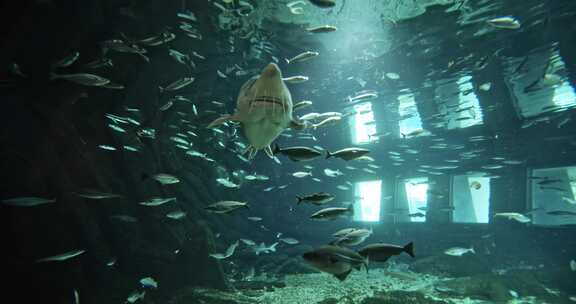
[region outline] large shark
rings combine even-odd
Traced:
[[[253,158],[259,150],[264,149],[267,155],[272,158],[273,154],[270,145],[286,128],[292,128],[300,130],[309,126],[306,122],[302,122],[294,118],[292,113],[293,109],[291,94],[286,85],[282,79],[282,74],[278,66],[274,63],[269,63],[262,71],[260,75],[255,76],[244,83],[240,90],[237,100],[237,106],[234,114],[221,116],[209,124],[208,128],[215,127],[229,121],[239,122],[248,141],[249,145],[245,152],[249,152],[249,158]]]

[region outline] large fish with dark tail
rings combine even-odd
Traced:
[[[239,122],[248,141],[249,145],[245,152],[249,152],[249,158],[253,158],[259,150],[264,149],[267,155],[272,158],[273,154],[270,145],[286,128],[303,129],[308,126],[305,122],[301,122],[293,117],[293,104],[290,92],[282,79],[282,73],[276,64],[270,63],[262,70],[261,74],[250,79],[241,87],[237,100],[237,107],[234,115],[225,115],[215,120],[209,124],[209,128],[215,127],[229,121]]]

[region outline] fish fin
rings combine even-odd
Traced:
[[[302,203],[303,199],[304,198],[300,196],[296,196],[297,200],[297,203],[298,205]]]
[[[252,146],[251,145],[248,149],[248,159],[253,160],[256,155],[258,151],[257,149]]]
[[[304,121],[293,119],[290,122],[290,128],[297,130],[302,130],[310,127],[312,125],[306,121]]]
[[[333,156],[327,149],[326,151],[326,155],[325,159],[327,159]]]
[[[406,252],[408,254],[413,258],[415,257],[413,250],[413,242],[411,242],[407,244],[403,247],[404,252]]]
[[[210,123],[207,127],[208,128],[212,128],[223,124],[228,121],[232,120],[236,120],[235,116],[227,114],[216,119]]]
[[[142,173],[140,179],[141,177],[141,181],[143,181],[151,177],[146,173]]]
[[[340,247],[340,242],[344,239],[338,239],[334,240],[328,243],[329,245],[336,246]]]
[[[250,144],[249,146],[248,146],[243,150],[239,153],[242,155],[243,155],[249,152],[252,147]]]
[[[352,271],[351,269],[346,272],[338,274],[334,274],[334,275],[338,280],[342,282],[343,281],[344,281],[351,272]]]
[[[471,247],[470,249],[470,253],[471,251],[473,254],[477,254],[476,253],[473,247]]]
[[[274,243],[270,246],[270,250],[273,252],[276,252],[276,246],[280,243],[276,242]]]
[[[285,58],[286,63],[288,64],[292,63],[291,62],[289,59]]]
[[[271,148],[270,145],[269,145],[264,148],[265,153],[272,159],[274,158],[274,153]]]
[[[278,144],[276,143],[275,142],[274,147],[272,150],[272,154],[275,155],[281,150]]]

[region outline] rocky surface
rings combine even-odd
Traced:
[[[423,294],[419,292],[399,291],[393,291],[389,292],[377,292],[374,296],[368,297],[361,301],[360,304],[403,304],[407,303],[414,304],[445,304],[450,303],[446,301],[429,299]]]
[[[470,254],[458,257],[446,255],[435,255],[418,259],[410,264],[410,269],[416,272],[433,274],[436,275],[446,275],[452,277],[459,277],[475,275],[486,273],[489,273],[491,268],[489,262],[482,258],[476,255]]]

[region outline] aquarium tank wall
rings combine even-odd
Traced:
[[[3,302],[34,303],[250,304],[501,303],[576,303],[576,1],[566,0],[134,0],[27,0],[0,4],[3,27],[0,67],[2,182],[0,188],[4,285]]]

